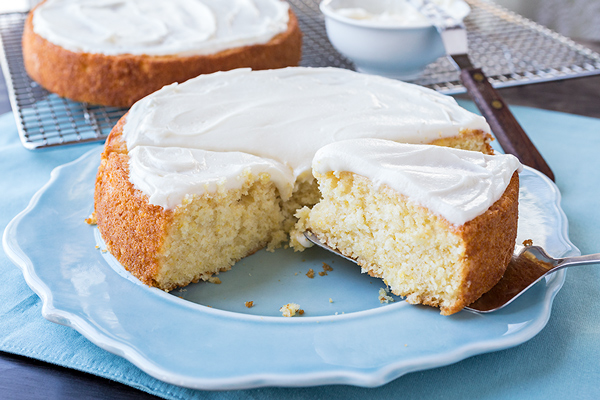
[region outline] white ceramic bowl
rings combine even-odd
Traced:
[[[324,0],[320,5],[321,12],[324,14],[327,33],[331,43],[340,53],[353,61],[358,71],[405,80],[413,80],[420,76],[427,65],[446,55],[439,32],[424,19],[407,17],[407,20],[389,18],[384,20],[373,18],[361,19],[345,15],[340,9],[357,9],[368,12],[370,16],[378,16],[399,4],[393,0]],[[462,1],[445,1],[452,4],[452,14],[461,19],[468,15],[470,7]]]

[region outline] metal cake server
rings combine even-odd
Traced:
[[[530,245],[532,246],[519,246],[512,258],[501,280],[489,291],[484,294],[476,301],[464,309],[480,313],[489,313],[503,308],[515,300],[544,277],[565,267],[590,264],[600,264],[600,253],[581,256],[561,258],[551,258],[542,247]],[[318,246],[355,263],[354,259],[346,256],[322,242],[311,231],[305,231],[304,235],[309,241]]]
[[[412,5],[427,18],[440,33],[447,55],[460,72],[460,79],[482,114],[486,119],[504,151],[517,157],[522,163],[542,172],[554,181],[554,175],[546,162],[507,106],[499,94],[490,83],[481,68],[474,68],[468,55],[467,31],[464,23],[450,16],[440,7],[430,0],[409,0]]]

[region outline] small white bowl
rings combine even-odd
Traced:
[[[398,6],[398,0],[379,0],[324,0],[320,5],[321,12],[324,14],[327,33],[331,43],[340,53],[353,61],[358,71],[404,80],[413,80],[419,77],[427,65],[446,54],[438,31],[413,9],[412,15],[405,21],[392,18],[382,19],[373,18],[367,19],[352,18],[341,13],[340,9],[355,9],[366,10],[370,16],[377,16],[389,11],[390,7]],[[471,8],[462,1],[452,1],[452,15],[462,19],[468,14]],[[420,18],[412,18],[416,15]]]

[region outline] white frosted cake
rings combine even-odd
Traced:
[[[319,149],[331,143],[352,138],[377,138],[401,142],[437,144],[491,153],[489,127],[483,118],[463,109],[451,98],[415,85],[334,68],[287,68],[267,71],[236,70],[200,76],[184,83],[170,85],[137,102],[115,127],[108,138],[97,178],[95,197],[95,215],[100,231],[112,254],[128,269],[146,283],[167,290],[209,277],[220,271],[229,269],[237,260],[265,246],[272,249],[286,243],[296,220],[293,214],[300,208],[316,204],[321,196],[311,171],[312,158]]]
[[[200,74],[245,67],[256,69],[268,69],[297,65],[301,56],[301,33],[296,19],[287,2],[279,0],[45,0],[31,12],[26,22],[23,40],[24,66],[31,77],[50,91],[75,100],[114,106],[130,106],[136,101],[170,83],[184,81]]]

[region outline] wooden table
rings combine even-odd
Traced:
[[[137,390],[128,386],[88,374],[20,356],[0,352],[0,399],[66,399],[71,398],[84,399],[148,399],[156,397]],[[500,93],[509,105],[519,105],[600,118],[600,76],[587,77],[501,89]],[[9,111],[10,107],[3,78],[0,78],[0,114]],[[581,42],[596,51],[600,51],[600,42]],[[456,97],[468,99],[468,95],[460,95]]]

